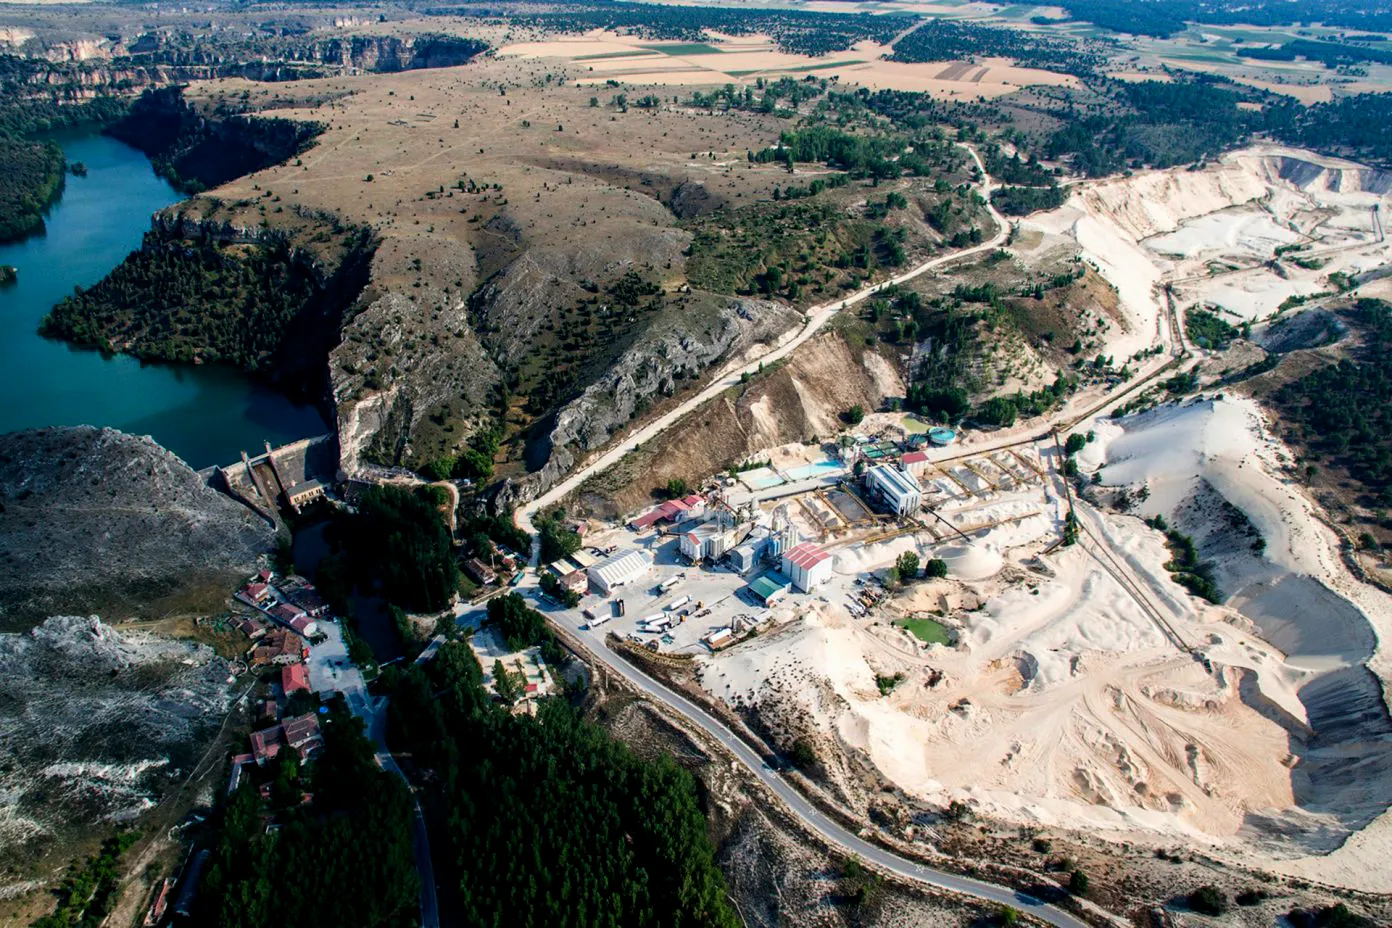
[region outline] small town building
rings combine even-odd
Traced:
[[[277,603],[267,610],[273,619],[288,626],[288,624],[298,618],[304,617],[306,613],[298,607],[288,603]]]
[[[929,457],[926,452],[919,450],[906,452],[902,457],[900,463],[902,470],[916,479],[920,477],[929,464]]]
[[[580,594],[585,594],[588,590],[589,582],[585,570],[573,570],[559,578],[559,582],[562,588]]]
[[[803,542],[783,553],[781,564],[782,572],[799,591],[808,592],[830,579],[833,563],[831,556],[819,546],[810,542]]]
[[[463,567],[466,574],[473,580],[481,585],[493,584],[497,578],[496,572],[490,567],[477,558],[472,557],[464,560]]]
[[[281,686],[283,694],[288,697],[297,692],[310,692],[309,674],[307,666],[303,662],[284,666],[281,671]]]
[[[323,747],[323,739],[315,713],[307,713],[301,716],[284,719],[282,726],[286,743],[299,754],[303,761]]]
[[[280,591],[294,604],[302,609],[309,615],[316,618],[328,611],[328,604],[313,585],[303,578],[295,577],[282,581],[279,585]]]
[[[289,622],[289,628],[305,638],[309,638],[317,634],[319,630],[317,622],[306,615],[302,614]]]
[[[775,605],[787,596],[790,581],[774,572],[770,571],[752,579],[745,588],[754,599],[765,606],[771,607]]]
[[[299,716],[291,717],[272,727],[252,733],[250,737],[253,757],[257,765],[262,765],[274,759],[285,747],[294,750],[304,761],[324,747],[317,717],[312,713]]]
[[[236,616],[231,620],[236,628],[250,639],[255,640],[260,638],[266,634],[268,629],[268,624],[258,616]]]
[[[306,655],[306,651],[300,638],[287,630],[277,628],[266,633],[251,653],[250,662],[252,666],[261,666],[269,664],[286,664],[301,661]]]
[[[640,549],[632,548],[620,551],[599,562],[587,570],[589,582],[601,595],[608,596],[613,590],[641,579],[649,574],[653,565],[653,559],[648,553]]]
[[[272,598],[272,594],[268,584],[261,582],[253,582],[246,585],[243,589],[243,593],[256,604],[263,604]]]
[[[868,469],[865,476],[867,488],[893,512],[901,516],[912,515],[920,509],[922,500],[921,490],[916,481],[896,468],[885,463]]]

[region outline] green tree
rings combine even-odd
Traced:
[[[905,580],[913,579],[917,577],[920,566],[920,557],[915,551],[905,551],[896,559],[895,566],[900,577]]]
[[[687,482],[681,478],[671,478],[666,485],[666,495],[671,499],[677,499],[688,495],[689,489]]]
[[[948,574],[948,568],[947,564],[943,559],[937,558],[929,558],[925,565],[924,574],[927,578],[934,579],[945,578]]]
[[[499,698],[506,705],[513,705],[521,694],[521,684],[518,678],[506,668],[500,659],[495,661],[493,668],[494,687]]]

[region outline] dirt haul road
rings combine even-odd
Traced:
[[[591,477],[607,470],[641,445],[649,441],[691,412],[740,383],[742,376],[756,374],[763,365],[775,362],[789,355],[813,336],[840,311],[856,305],[884,288],[911,280],[937,267],[997,248],[1005,242],[1009,234],[1009,224],[991,205],[991,193],[995,189],[977,152],[969,146],[961,145],[973,158],[983,179],[978,189],[997,228],[995,235],[988,241],[964,250],[930,259],[902,274],[863,289],[845,298],[810,308],[807,312],[805,325],[793,338],[760,356],[721,374],[703,390],[625,438],[615,446],[584,465],[536,499],[517,510],[514,517],[517,526],[535,537],[534,513],[557,503]],[[532,563],[539,558],[539,538],[533,544]]]
[[[707,732],[769,787],[792,814],[834,846],[866,859],[904,878],[995,903],[1010,905],[1058,928],[1084,928],[1088,923],[1054,906],[1010,888],[940,870],[900,856],[876,844],[869,843],[826,817],[763,761],[749,745],[704,710],[632,667],[601,642],[593,642],[590,653],[632,684]],[[977,152],[964,144],[983,177],[979,188],[997,230],[991,239],[968,249],[928,260],[907,272],[864,289],[848,297],[810,309],[804,327],[794,338],[733,370],[728,370],[701,391],[574,472],[571,476],[514,513],[515,524],[533,536],[532,564],[539,560],[540,541],[532,521],[535,513],[558,502],[589,478],[615,465],[626,455],[724,391],[738,385],[743,375],[756,373],[761,365],[785,358],[814,335],[838,312],[862,301],[886,287],[908,281],[937,267],[1002,246],[1009,234],[1009,224],[991,205],[992,183]],[[1106,913],[1094,911],[1096,918],[1110,918]]]

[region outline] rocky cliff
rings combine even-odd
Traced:
[[[184,99],[182,89],[178,86],[146,90],[132,105],[125,116],[106,130],[109,134],[148,154],[158,171],[186,192],[196,192],[280,163],[306,150],[326,127],[320,123],[271,117],[237,115],[221,117],[202,112]]]
[[[75,612],[119,616],[181,608],[191,611],[225,599],[230,585],[253,570],[258,556],[268,551],[275,540],[270,528],[243,507],[206,486],[187,464],[146,437],[131,436],[109,429],[80,427],[33,430],[0,435],[0,629],[25,629],[53,614]]]
[[[729,299],[707,318],[694,315],[683,318],[671,326],[653,331],[630,349],[578,398],[564,406],[555,417],[555,423],[536,453],[542,465],[522,479],[506,483],[498,495],[497,504],[501,510],[531,500],[561,479],[589,453],[598,450],[643,413],[658,398],[674,395],[683,380],[698,381],[715,362],[740,356],[761,342],[770,342],[797,325],[801,314],[782,304],[764,300]]]

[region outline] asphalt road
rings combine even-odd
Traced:
[[[1059,908],[1011,888],[939,870],[904,858],[853,833],[824,814],[811,803],[759,754],[722,722],[695,703],[650,677],[608,648],[600,637],[604,632],[586,633],[572,625],[566,630],[587,644],[594,657],[646,695],[672,708],[716,740],[759,778],[791,812],[829,843],[899,876],[953,892],[1012,907],[1060,928],[1085,928],[1088,923]]]
[[[428,833],[423,814],[409,781],[396,763],[386,743],[385,732],[386,722],[385,697],[374,703],[367,691],[360,673],[353,667],[351,673],[341,673],[335,677],[335,686],[344,696],[352,713],[364,720],[369,738],[375,748],[375,759],[380,767],[400,778],[410,793],[413,805],[413,856],[421,882],[420,908],[421,912],[421,928],[440,928],[437,896]]]

